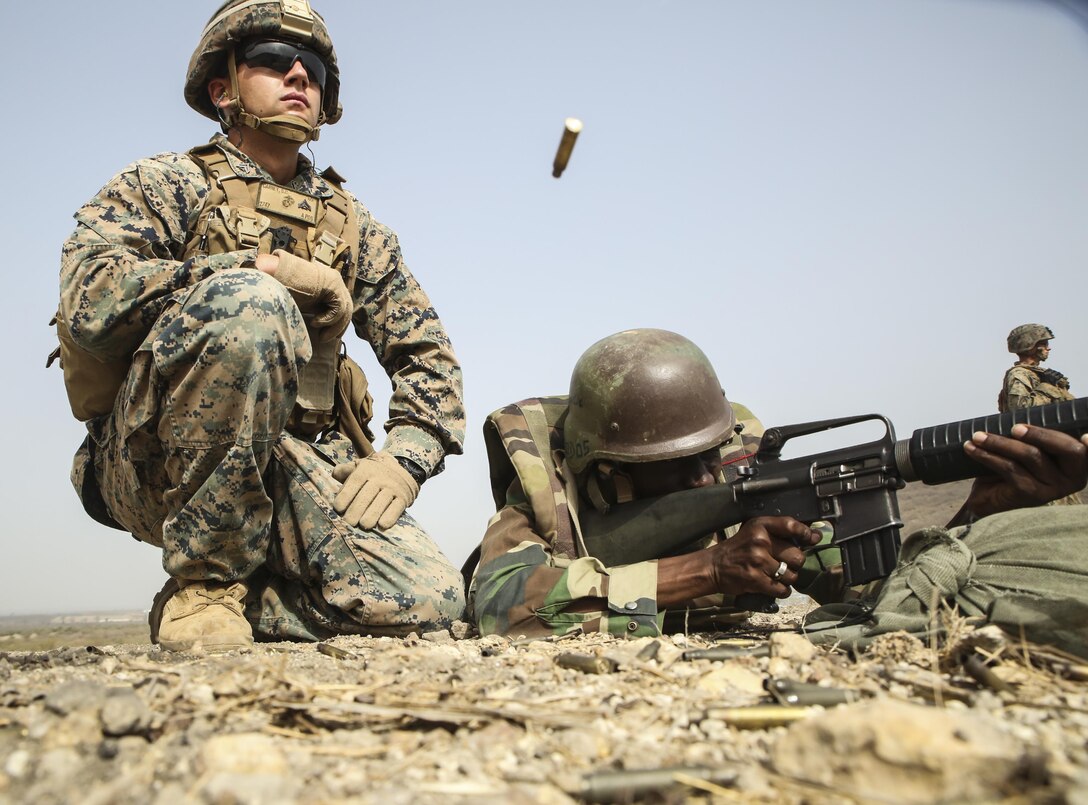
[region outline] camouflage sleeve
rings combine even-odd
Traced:
[[[255,256],[255,251],[236,252],[180,261],[191,226],[199,215],[208,189],[202,171],[186,154],[162,154],[127,166],[75,214],[77,228],[64,244],[60,277],[61,313],[78,345],[105,360],[128,358],[137,348],[172,295],[223,268],[235,266]]]
[[[393,384],[384,450],[410,459],[431,475],[442,471],[444,455],[462,453],[465,428],[461,369],[444,326],[427,296],[405,264],[395,232],[373,220],[366,208],[356,202],[362,233],[356,285],[354,322],[357,334],[369,343]]]
[[[571,631],[598,632],[635,636],[660,634],[663,615],[656,610],[657,561],[607,568],[593,557],[572,558],[555,554],[550,544],[534,530],[534,519],[518,480],[512,482],[506,505],[493,517],[483,538],[472,606],[480,633],[535,636],[564,634]]]

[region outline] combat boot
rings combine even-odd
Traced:
[[[246,585],[241,582],[190,581],[170,578],[155,598],[149,617],[151,641],[170,651],[202,651],[214,653],[251,648],[253,642],[252,630],[243,613]]]

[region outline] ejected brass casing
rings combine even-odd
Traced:
[[[745,707],[725,708],[709,708],[705,714],[706,718],[721,720],[727,724],[739,729],[764,729],[787,725],[810,716],[817,712],[814,708],[799,706],[787,706],[766,704]]]
[[[691,767],[675,767],[657,769],[598,772],[585,775],[579,796],[587,802],[600,803],[631,802],[653,792],[662,793],[682,788],[690,780],[707,783],[721,787],[734,785],[739,777],[738,769],[728,767],[713,768]]]
[[[564,130],[553,164],[553,176],[558,179],[566,168],[578,135],[582,129],[582,122],[576,118],[566,118],[564,126]]]
[[[556,656],[556,663],[561,667],[573,669],[592,674],[603,674],[615,672],[618,666],[614,660],[602,656],[583,654],[572,652],[566,652]]]

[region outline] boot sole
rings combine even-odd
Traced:
[[[242,639],[224,639],[206,638],[193,640],[180,640],[176,641],[159,639],[159,644],[163,650],[174,652],[205,653],[224,653],[232,651],[247,651],[253,649],[253,641]]]

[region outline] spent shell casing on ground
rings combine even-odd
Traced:
[[[359,656],[352,652],[348,651],[331,644],[322,642],[316,646],[318,652],[327,656],[338,659],[353,659]]]
[[[747,657],[770,657],[770,647],[766,644],[754,646],[720,645],[702,649],[693,649],[682,652],[682,659],[686,661],[701,660],[719,661]]]
[[[817,705],[827,707],[861,700],[861,693],[857,690],[829,687],[787,679],[778,678],[765,680],[764,687],[780,705],[812,706]]]
[[[763,729],[787,725],[810,716],[819,711],[813,707],[772,705],[768,704],[744,707],[708,709],[705,714],[706,719],[716,719],[739,729]]]
[[[618,664],[613,660],[607,657],[570,652],[566,652],[556,656],[556,662],[560,667],[569,668],[592,674],[602,674],[611,673],[617,670]]]
[[[680,788],[685,785],[685,780],[695,780],[725,787],[734,785],[739,775],[737,769],[729,768],[677,767],[656,769],[597,772],[586,775],[583,779],[582,788],[578,793],[584,801],[596,803],[631,802],[637,797],[656,792],[663,792]]]
[[[583,126],[582,122],[576,118],[565,118],[564,129],[553,164],[553,177],[559,178],[567,166],[577,138]]]

